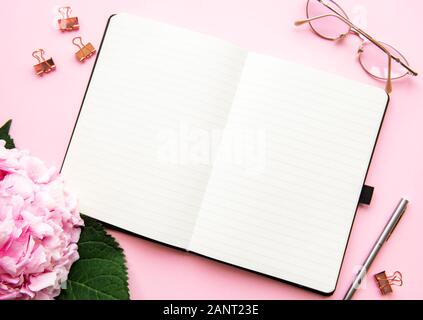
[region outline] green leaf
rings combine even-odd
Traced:
[[[15,146],[13,139],[10,137],[9,133],[12,121],[13,120],[8,120],[0,129],[0,140],[4,140],[6,141],[6,145],[4,146],[8,149],[12,149],[16,147]]]
[[[128,278],[125,257],[123,251],[113,237],[107,234],[103,226],[95,220],[83,215],[85,226],[81,233],[80,239],[78,243],[78,251],[81,258],[72,265],[66,284],[67,289],[62,289],[61,293],[58,298],[62,300],[129,300]]]

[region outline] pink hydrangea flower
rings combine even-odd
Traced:
[[[72,263],[78,259],[77,244],[83,222],[77,210],[77,199],[66,190],[63,180],[54,168],[49,168],[40,160],[31,156],[26,152],[16,149],[6,150],[4,141],[0,139],[0,299],[52,299],[60,293],[61,286],[65,283]]]

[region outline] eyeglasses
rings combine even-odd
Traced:
[[[344,10],[334,1],[328,0],[307,0],[306,13],[307,19],[295,21],[295,25],[298,26],[308,23],[316,34],[325,39],[334,41],[345,38],[349,33],[357,36],[363,41],[358,50],[358,59],[363,69],[371,76],[377,79],[386,81],[386,85],[385,89],[388,94],[392,91],[392,80],[403,78],[408,75],[416,76],[419,74],[411,68],[406,58],[397,50],[393,47],[385,43],[376,40],[367,33],[351,22]]]

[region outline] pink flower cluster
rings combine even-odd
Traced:
[[[61,286],[65,283],[72,263],[78,259],[77,243],[80,235],[80,227],[84,224],[78,212],[76,198],[67,191],[61,178],[54,168],[49,168],[40,160],[31,156],[27,152],[16,149],[6,150],[4,141],[0,139],[0,299],[52,299],[60,293]]]

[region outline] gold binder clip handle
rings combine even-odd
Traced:
[[[84,44],[81,37],[79,36],[74,38],[73,37],[72,43],[80,49],[75,53],[76,58],[81,62],[90,57],[96,52],[96,50],[91,43]]]
[[[54,62],[52,58],[45,60],[44,56],[45,52],[43,49],[36,49],[32,54],[32,55],[38,62],[39,63],[33,66],[35,71],[37,75],[41,76],[45,73],[55,70],[56,67]]]
[[[38,63],[43,63],[41,62],[45,61],[44,55],[45,53],[46,52],[42,49],[39,49],[35,50],[32,54],[32,55],[36,60],[37,58]]]
[[[70,17],[70,14],[72,11],[71,7],[67,6],[63,6],[58,9],[58,12],[62,15],[62,19],[66,19]]]

